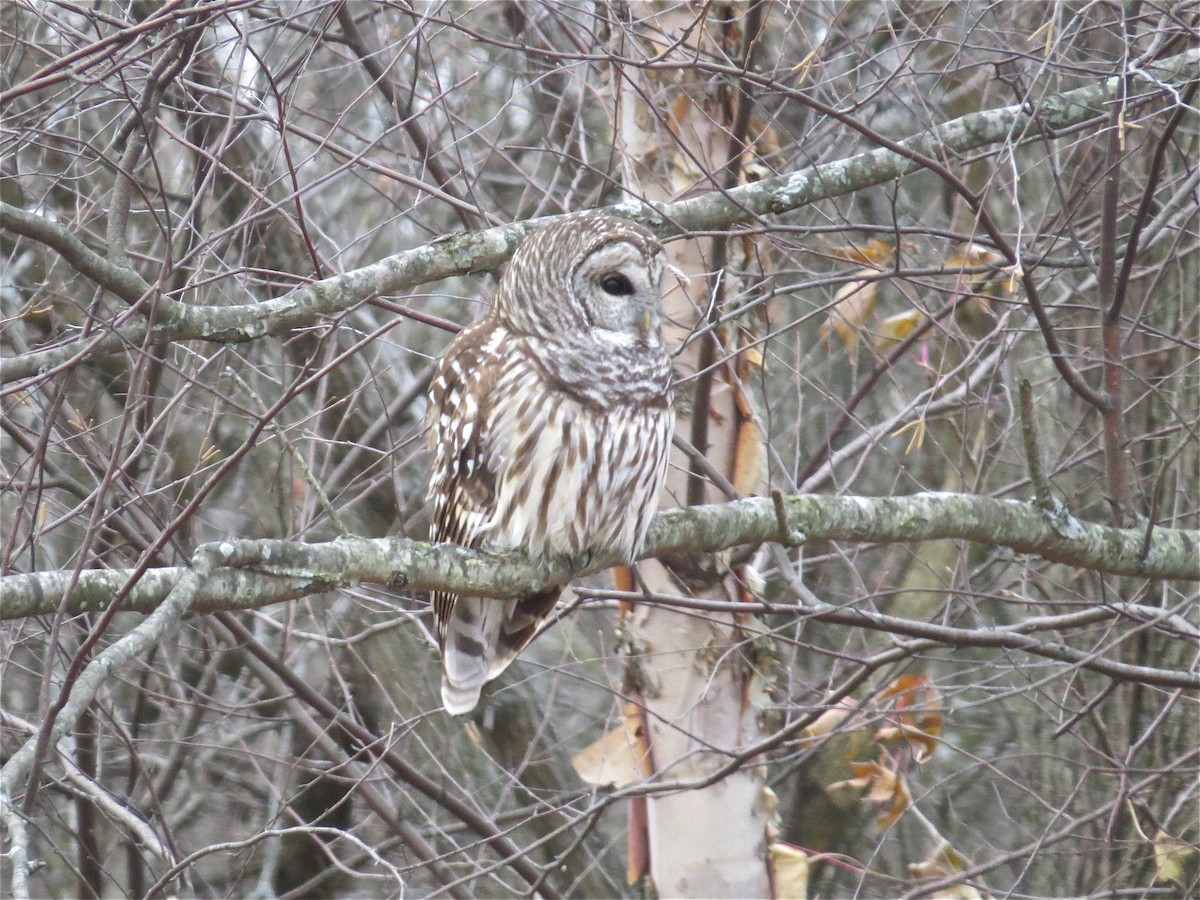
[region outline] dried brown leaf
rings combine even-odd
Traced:
[[[647,774],[648,750],[645,744],[642,717],[639,707],[628,709],[621,725],[609,731],[572,758],[572,766],[584,782],[595,787],[608,786],[622,787],[640,780]]]
[[[807,853],[800,848],[782,841],[774,841],[769,846],[769,860],[771,871],[774,900],[804,900],[808,895],[809,858]]]
[[[835,296],[835,301],[819,331],[820,340],[823,347],[829,348],[829,334],[833,332],[852,355],[856,349],[860,332],[874,314],[877,297],[877,281],[852,281],[842,286]]]

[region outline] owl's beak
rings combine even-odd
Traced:
[[[647,309],[642,314],[639,324],[639,329],[640,335],[644,338],[650,336],[654,327],[654,316],[652,310]]]

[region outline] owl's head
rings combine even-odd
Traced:
[[[583,214],[549,224],[531,234],[517,249],[498,289],[493,311],[514,332],[565,341],[585,337],[612,346],[661,345],[660,284],[667,258],[661,244],[646,228],[626,220],[598,214]]]

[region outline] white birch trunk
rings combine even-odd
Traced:
[[[634,649],[630,682],[638,686],[654,782],[687,783],[705,779],[762,735],[748,687],[752,669],[738,645],[744,638],[733,615],[689,615],[660,607],[636,605],[625,620]],[[631,834],[631,879],[648,877],[660,897],[767,897],[770,893],[766,846],[769,813],[762,765],[748,765],[709,786],[648,796],[630,817],[631,829],[641,828],[644,812],[644,834]],[[705,89],[685,70],[660,73],[615,65],[609,72],[617,146],[625,163],[624,182],[630,196],[653,201],[673,201],[693,190],[712,190],[713,183],[703,172],[720,173],[728,155],[728,105],[711,95],[689,95],[688,89]],[[694,28],[703,4],[632,4],[628,8],[637,19],[625,28],[613,23],[611,48],[617,56],[651,58],[690,30],[690,35],[676,53],[682,60],[698,46],[722,39],[720,5],[709,7],[706,21]],[[729,377],[733,364],[717,368],[708,408],[694,413],[709,416],[708,447],[698,449],[741,492],[754,493],[761,470],[762,436],[738,444],[739,429],[747,425]],[[671,261],[688,279],[687,289],[670,289],[665,302],[669,346],[677,349],[704,318],[710,302],[712,238],[670,244]],[[736,600],[725,562],[706,560],[702,572],[690,565],[686,587],[658,561],[641,564],[639,575],[651,592]],[[689,463],[676,450],[662,506],[686,504]],[[676,374],[683,379],[696,371],[702,340],[693,340],[676,360]],[[680,415],[677,432],[687,439],[692,432],[691,416]],[[709,487],[704,501],[726,499]],[[694,380],[676,389],[688,396],[694,389]]]

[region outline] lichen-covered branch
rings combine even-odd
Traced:
[[[928,493],[899,497],[841,497],[798,495],[781,498],[788,532],[783,535],[772,498],[754,498],[659,513],[642,554],[647,557],[679,551],[718,551],[740,545],[769,541],[794,545],[813,538],[865,544],[955,539],[1003,547],[1097,572],[1169,580],[1200,581],[1200,532],[1156,527],[1144,555],[1145,529],[1119,529],[1081,521],[1064,512],[1049,513],[1031,503],[960,494]],[[199,585],[191,609],[199,612],[260,607],[358,583],[373,583],[424,591],[439,589],[486,596],[510,597],[613,565],[620,560],[598,558],[579,569],[568,560],[538,566],[519,553],[490,553],[403,539],[350,538],[311,544],[282,540],[245,540],[221,542],[203,548],[216,563]],[[54,571],[0,578],[0,620],[54,613],[71,581],[71,572]],[[66,610],[73,613],[103,609],[131,574],[123,570],[92,570],[81,573]],[[129,593],[123,609],[146,612],[155,608],[188,569],[176,567],[148,570]]]
[[[1017,105],[971,113],[939,126],[935,134],[918,135],[897,143],[903,153],[885,147],[719,192],[665,204],[626,202],[607,210],[643,222],[663,237],[692,231],[718,229],[759,216],[791,211],[816,201],[844,195],[897,178],[920,167],[910,156],[941,159],[1021,136],[1028,128],[1066,130],[1101,116],[1116,78],[1044,100],[1036,110]],[[94,340],[91,353],[112,352],[145,339],[149,331],[155,341],[198,339],[225,342],[244,342],[311,324],[321,316],[343,312],[376,296],[405,290],[420,284],[462,274],[491,270],[506,261],[537,219],[453,236],[386,258],[368,266],[305,285],[279,297],[254,303],[215,307],[161,302],[154,328],[141,319]],[[142,279],[131,271],[105,261],[57,223],[0,202],[0,227],[43,243],[56,250],[80,271],[131,303],[144,292]],[[1195,48],[1149,68],[1130,88],[1129,102],[1170,93],[1195,80],[1200,51]],[[65,362],[82,348],[70,341],[63,345],[0,360],[0,383],[26,378]]]

